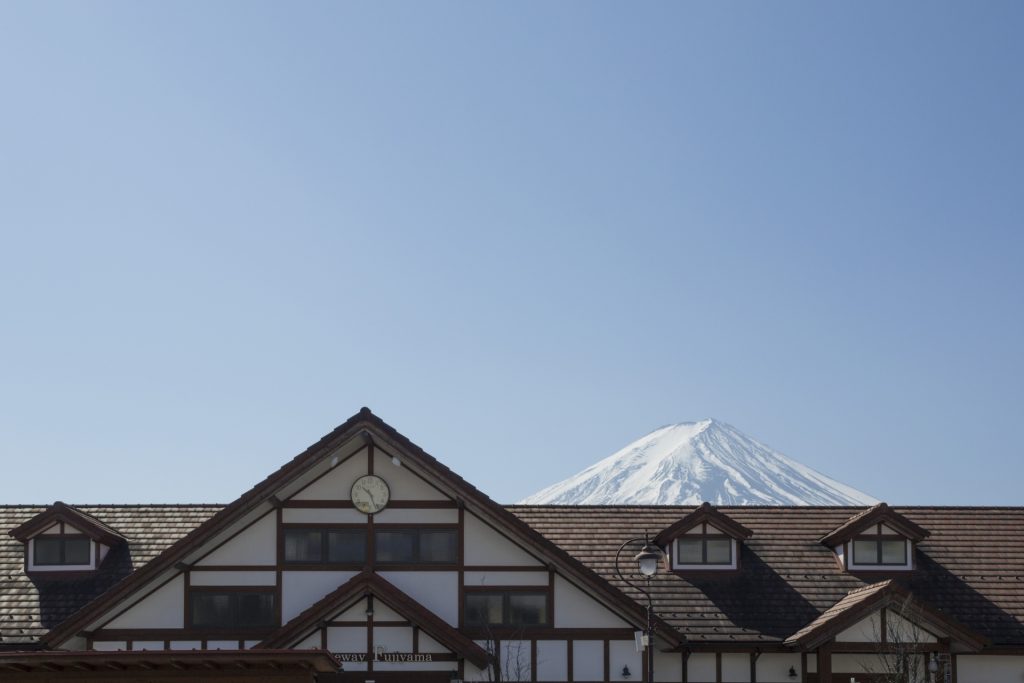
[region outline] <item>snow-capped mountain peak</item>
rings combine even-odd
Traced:
[[[879,502],[872,497],[801,464],[747,436],[728,424],[712,418],[660,427],[570,478],[548,487],[522,500],[521,504],[668,504],[695,505],[705,501],[720,505],[869,505]]]

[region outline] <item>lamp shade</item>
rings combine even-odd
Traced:
[[[650,577],[657,573],[659,563],[663,560],[664,555],[661,549],[656,545],[648,543],[641,550],[634,558],[638,565],[640,573],[645,576]]]

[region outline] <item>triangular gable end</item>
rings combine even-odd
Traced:
[[[859,534],[875,525],[882,524],[915,543],[923,540],[930,535],[928,531],[882,502],[855,515],[839,527],[820,539],[821,543],[829,547],[835,547],[852,539]]]
[[[368,596],[372,596],[422,630],[443,646],[460,655],[478,667],[485,667],[488,660],[486,651],[470,639],[464,636],[415,600],[378,575],[367,571],[357,575],[283,626],[256,646],[257,649],[274,649],[287,648],[308,637],[309,633],[323,627],[325,622]]]
[[[109,546],[113,546],[128,540],[114,529],[94,517],[58,500],[43,511],[9,532],[9,535],[24,543],[34,536],[59,523],[63,523],[94,540]]]
[[[122,581],[51,630],[43,639],[44,647],[57,648],[141,599],[141,594],[169,580],[235,533],[272,511],[279,509],[282,501],[293,495],[334,465],[374,443],[401,460],[402,465],[437,489],[458,507],[465,509],[574,583],[586,589],[590,596],[634,625],[643,627],[647,616],[640,605],[485,495],[370,412],[365,408]],[[674,647],[684,640],[664,621],[657,619],[659,632]]]
[[[706,523],[725,534],[738,541],[742,541],[752,536],[753,532],[721,512],[709,503],[705,501],[697,508],[667,528],[658,533],[654,540],[655,543],[664,546],[700,524]]]
[[[881,609],[894,610],[897,618],[919,626],[925,633],[940,637],[948,637],[961,643],[968,649],[976,651],[986,646],[988,642],[986,637],[971,630],[917,598],[894,580],[890,579],[853,590],[814,620],[785,640],[787,646],[810,650],[814,649],[863,622]],[[884,637],[880,632],[876,637],[880,639]],[[882,633],[887,629],[879,628]]]

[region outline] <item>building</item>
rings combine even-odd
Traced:
[[[876,673],[903,661],[917,667],[916,679],[969,683],[1001,683],[1024,680],[1024,508],[784,508],[499,506],[365,408],[227,506],[0,506],[0,642],[0,681],[329,681],[390,683],[464,680],[597,681],[646,680],[647,665],[635,635],[647,626],[646,598],[619,579],[613,567],[623,542],[649,533],[667,555],[649,585],[655,610],[654,679],[689,682],[883,681]]]

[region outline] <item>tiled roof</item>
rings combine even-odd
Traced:
[[[932,534],[918,545],[917,569],[911,573],[849,574],[841,570],[832,551],[819,541],[864,508],[792,507],[723,507],[719,510],[754,532],[742,545],[739,571],[685,575],[661,572],[651,581],[658,613],[692,642],[778,643],[797,632],[856,589],[897,575],[915,596],[968,628],[989,638],[995,646],[1024,646],[1024,508],[894,508],[899,513]],[[665,529],[692,511],[692,506],[510,506],[511,511],[588,566],[640,601],[641,596],[616,578],[613,566],[615,551],[624,540]]]
[[[819,541],[865,508],[783,507],[724,507],[719,510],[754,533],[742,545],[739,571],[685,575],[660,573],[652,582],[658,614],[693,643],[779,644],[820,617],[854,590],[897,576],[912,593],[938,612],[987,637],[996,646],[1024,646],[1024,508],[896,508],[897,512],[932,533],[918,545],[917,570],[908,574],[853,575],[842,572],[832,551]],[[111,552],[94,576],[59,579],[28,578],[23,569],[23,544],[0,532],[0,649],[30,646],[55,625],[221,510],[221,505],[132,505],[124,506],[75,506],[124,535],[130,542]],[[695,509],[682,506],[509,506],[508,510],[582,563],[644,604],[640,595],[617,579],[613,567],[615,550],[627,538],[659,533]],[[44,510],[45,506],[0,506],[0,530],[13,529]]]
[[[24,572],[24,544],[4,533],[0,533],[0,649],[34,643],[53,626],[126,576],[223,507],[219,505],[84,505],[74,509],[93,518],[106,527],[115,529],[128,539],[128,543],[116,546],[103,561],[98,571],[87,575],[80,573],[66,578],[30,577]],[[0,532],[16,528],[46,510],[48,506],[0,506]]]

